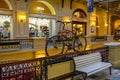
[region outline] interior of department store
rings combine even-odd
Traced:
[[[99,52],[103,53],[102,57],[104,57],[104,60],[112,63],[114,68],[115,67],[120,67],[120,60],[119,55],[120,57],[119,51],[120,43],[120,0],[0,0],[0,72],[2,75],[4,71],[11,68],[6,68],[8,69],[1,71],[2,68],[7,66],[7,67],[11,66],[20,65],[28,66],[27,64],[31,64],[29,66],[33,72],[32,72],[34,76],[31,76],[30,79],[24,77],[24,80],[30,80],[34,77],[39,78],[34,75],[40,75],[39,80],[47,80],[46,78],[50,79],[51,80],[55,77],[59,75],[68,73],[72,71],[73,71],[73,62],[71,59],[73,56],[84,53],[90,53],[99,51]],[[45,73],[47,69],[43,66],[45,61],[52,61],[56,64],[48,67],[49,74]],[[13,80],[17,80],[18,79],[14,77],[5,77],[4,75],[0,76],[0,80],[6,80],[8,79]],[[56,70],[57,68],[61,68],[65,71],[59,71],[59,73],[58,74]],[[55,61],[57,61],[58,59],[58,63],[61,62],[65,62],[58,65],[57,65]],[[30,66],[35,66],[35,68],[31,68]],[[67,70],[65,67],[68,67]],[[6,71],[6,75],[8,76],[7,73]],[[51,71],[55,70],[55,72]],[[40,66],[40,68],[37,67]]]

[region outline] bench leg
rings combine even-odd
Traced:
[[[82,73],[83,80],[86,80],[87,76],[87,74],[86,73]]]
[[[110,76],[112,74],[111,71],[112,67],[109,67]]]

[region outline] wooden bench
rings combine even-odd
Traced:
[[[74,64],[75,68],[75,72],[76,71],[83,74],[82,75],[82,76],[84,80],[86,80],[88,76],[89,76],[103,70],[109,68],[110,72],[111,75],[111,70],[112,64],[108,62],[102,62],[101,55],[99,52],[95,52],[97,53],[93,53],[80,56],[74,57],[73,58],[75,65]]]

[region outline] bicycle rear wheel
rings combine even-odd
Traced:
[[[76,37],[75,37],[73,45],[74,46],[74,50],[77,51],[82,51],[86,50],[87,45],[87,41],[85,36],[81,35],[80,35]]]
[[[45,48],[46,55],[49,56],[58,54],[62,54],[64,50],[64,46],[62,38],[59,37],[61,36],[54,36],[50,38],[49,38],[46,43]]]

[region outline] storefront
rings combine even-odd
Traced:
[[[1,39],[9,39],[11,34],[11,26],[12,28],[11,20],[11,16],[7,15],[0,15],[0,27]]]
[[[45,19],[39,18],[30,17],[29,20],[29,36],[32,37],[49,37],[54,35],[55,33],[55,20],[54,19],[50,19],[44,18]]]
[[[30,11],[29,20],[29,37],[41,37],[39,38],[44,37],[50,37],[54,35],[55,35],[56,24],[55,11],[53,11],[54,9],[48,2],[42,1],[34,1],[30,6],[29,13]],[[47,5],[48,4],[50,5]]]
[[[73,29],[72,27],[73,31],[77,32],[77,34],[79,34],[88,35],[86,34],[87,26],[87,16],[85,12],[81,9],[76,9],[73,13],[73,26],[72,24]]]
[[[4,0],[1,0],[0,7],[0,39],[2,40],[6,39],[10,39],[12,34],[12,9],[10,3],[8,6],[8,2]]]

